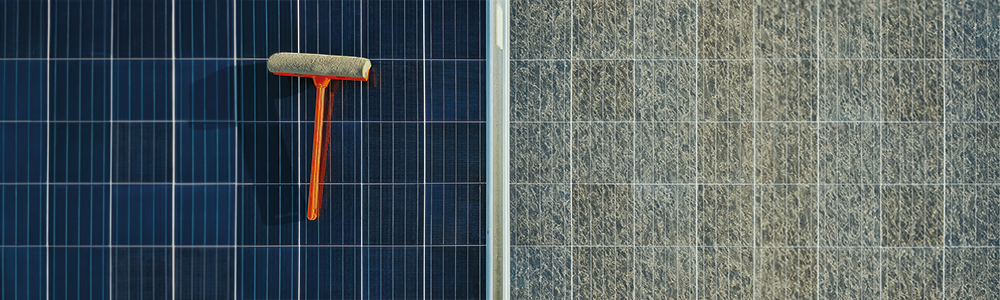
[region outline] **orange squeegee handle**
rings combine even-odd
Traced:
[[[312,152],[310,183],[307,213],[307,219],[314,220],[318,218],[322,200],[322,183],[325,170],[321,170],[326,166],[322,164],[324,160],[324,133],[323,127],[325,118],[324,114],[325,110],[325,105],[324,96],[326,88],[330,81],[329,77],[316,76],[312,78],[317,89],[316,102],[316,108],[314,126],[314,132]]]

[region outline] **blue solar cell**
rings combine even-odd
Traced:
[[[360,299],[361,266],[360,257],[361,249],[356,247],[309,247],[302,249],[302,266],[303,270],[301,286],[301,298],[306,299]]]
[[[111,61],[103,60],[67,60],[50,62],[50,83],[48,88],[50,100],[51,120],[68,121],[100,121],[109,120],[111,108]]]
[[[234,292],[235,276],[234,272],[236,267],[235,254],[235,248],[178,248],[176,252],[176,291],[177,299],[231,299],[235,298]]]
[[[301,50],[306,53],[318,53],[349,56],[361,56],[360,49],[360,29],[362,25],[360,11],[361,1],[355,0],[304,0],[300,2]]]
[[[424,206],[424,187],[420,185],[367,185],[363,187],[365,193],[362,205],[363,227],[363,244],[368,245],[418,245],[423,242]]]
[[[46,248],[42,247],[18,247],[14,248],[0,247],[0,278],[2,278],[3,287],[0,291],[0,298],[5,299],[44,299],[46,296],[45,286],[46,278]]]
[[[362,186],[355,184],[328,184],[323,186],[323,200],[319,219],[302,224],[302,244],[307,245],[361,245],[361,213],[360,209],[362,201],[360,197]]]
[[[237,255],[239,262],[238,283],[238,292],[237,299],[295,299],[298,291],[299,261],[299,250],[293,247],[282,248],[240,248]]]
[[[173,146],[173,134],[170,123],[114,123],[112,151],[113,178],[114,182],[137,183],[163,183],[172,181],[173,165],[171,150]]]
[[[47,2],[28,0],[7,0],[0,3],[0,40],[5,41],[0,47],[0,57],[7,58],[45,58],[47,45],[46,40],[46,19]]]
[[[427,106],[427,119],[434,121],[486,121],[485,93],[486,81],[486,64],[484,60],[474,60],[472,61],[432,61],[428,63],[427,72],[429,77]]]
[[[45,100],[46,94],[46,79],[47,73],[45,61],[29,60],[12,60],[10,61],[0,61],[0,90],[4,91],[0,96],[0,120],[4,121],[11,120],[29,120],[42,121],[46,120],[46,112],[47,104]]]
[[[171,44],[172,34],[170,17],[172,0],[145,0],[141,1],[121,0],[113,0],[113,22],[112,32],[114,41],[113,56],[117,58],[171,58]]]
[[[114,120],[139,120],[143,121],[166,120],[171,120],[172,112],[172,100],[171,79],[172,73],[171,62],[164,60],[120,60],[113,63],[113,114]]]
[[[229,122],[224,123],[210,122],[184,122],[175,124],[177,149],[175,153],[177,160],[175,168],[177,175],[176,181],[186,183],[228,183],[233,182],[235,178],[234,174],[236,165],[232,158],[236,156],[235,144],[236,130],[235,123]]]
[[[46,147],[45,140],[45,123],[0,123],[0,145],[16,145],[16,147],[3,147],[0,151],[0,179],[6,183],[39,183],[44,182],[46,161],[45,152]]]
[[[173,290],[171,280],[174,271],[171,250],[167,248],[114,248],[111,255],[112,265],[112,298],[117,299],[172,299]]]
[[[430,0],[425,3],[427,8],[426,19],[427,49],[429,58],[448,59],[486,59],[486,8],[485,1],[479,0]]]
[[[422,124],[408,123],[365,123],[363,131],[363,148],[362,163],[366,168],[362,171],[365,183],[418,183],[423,181],[424,175],[424,129]]]
[[[429,182],[444,182],[448,183],[461,182],[485,182],[486,177],[485,166],[486,154],[485,135],[486,127],[484,123],[428,123],[427,128],[427,138],[428,156],[427,168],[430,175]]]
[[[45,185],[0,185],[0,210],[2,210],[0,225],[3,230],[0,234],[0,245],[46,245],[45,237],[46,235],[45,228],[46,213],[44,205],[38,205],[45,203],[47,194]]]
[[[306,185],[292,184],[269,184],[265,185],[247,185],[239,186],[236,212],[238,245],[295,245],[299,243],[299,224],[304,218],[305,201]]]
[[[236,187],[231,185],[184,185],[176,187],[176,213],[174,221],[176,225],[175,237],[177,245],[231,245],[235,244]]]
[[[422,21],[423,15],[422,1],[406,0],[379,0],[375,1],[363,1],[361,10],[364,14],[362,55],[371,59],[389,58],[394,59],[417,59],[422,58],[423,52],[422,40],[423,25]]]
[[[51,5],[51,15],[49,19],[51,29],[50,42],[48,46],[52,58],[111,58],[111,0],[81,0],[79,1],[48,1]]]
[[[176,120],[216,121],[235,121],[235,106],[237,100],[233,86],[234,82],[234,75],[236,71],[232,60],[184,60],[176,62],[176,85],[175,89],[176,95]]]
[[[365,298],[376,299],[421,299],[423,290],[422,273],[424,265],[422,249],[418,247],[378,247],[374,248],[365,248],[362,252],[364,263],[364,284],[362,288]]]
[[[423,62],[415,60],[373,60],[370,75],[370,81],[365,85],[363,102],[364,120],[369,121],[419,121],[424,119],[424,89]]]
[[[426,295],[425,299],[486,299],[485,284],[485,272],[486,250],[485,246],[472,246],[470,247],[428,247],[426,251],[426,265],[427,271],[425,283]]]
[[[277,1],[256,0],[252,1],[236,1],[236,42],[237,56],[241,58],[266,58],[277,52],[295,52],[298,41],[296,34],[296,13],[295,9],[296,1]]]
[[[110,165],[111,160],[109,148],[110,132],[110,127],[108,123],[52,123],[50,129],[48,159],[49,160],[48,175],[50,182],[57,183],[93,183],[110,182]],[[38,149],[40,153],[45,150]]]
[[[111,295],[110,288],[110,249],[106,247],[61,247],[50,249],[50,262],[48,266],[50,275],[48,292],[51,299],[108,299]]]
[[[486,186],[484,182],[475,184],[436,184],[427,186],[427,205],[426,244],[433,245],[484,245],[486,241],[485,230],[486,194]]]
[[[171,245],[171,205],[172,191],[170,185],[147,185],[114,185],[112,189],[112,207],[111,211],[112,245],[146,246],[151,245]]]
[[[225,58],[233,56],[233,7],[234,1],[218,0],[181,0],[176,2],[176,55],[180,58]]]
[[[110,241],[110,185],[53,185],[50,190],[48,214],[49,226],[49,245],[108,245]]]

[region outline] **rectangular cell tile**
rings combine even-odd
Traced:
[[[997,31],[998,14],[1000,16],[1000,7],[996,3],[970,0],[957,0],[955,1],[945,1],[944,13],[945,43],[945,55],[950,58],[997,58],[1000,54],[1000,35]]]
[[[882,28],[881,33],[882,56],[886,58],[942,58],[943,33],[942,28],[942,0],[918,1],[898,1],[888,0],[882,2],[881,17]]]
[[[313,245],[361,245],[361,221],[363,217],[361,210],[361,194],[362,186],[358,184],[327,184],[322,186],[323,192],[323,199],[318,219],[301,224],[301,230],[302,244]],[[304,192],[299,203],[304,203],[307,197]]]
[[[428,61],[426,91],[427,89],[426,119],[436,121],[486,121],[486,113],[488,109],[486,105],[486,62],[482,60],[473,60],[469,61]],[[569,86],[569,82],[563,82],[563,86]]]
[[[283,248],[239,248],[237,255],[238,259],[237,288],[237,299],[288,299],[296,297],[298,290],[297,284],[299,280],[300,267],[298,263],[300,254],[299,249],[291,247]]]
[[[756,250],[755,265],[755,293],[758,299],[815,299],[817,295],[817,254],[816,249],[808,248],[760,248]]]
[[[511,186],[510,193],[510,223],[509,228],[511,236],[510,241],[511,245],[572,245],[573,223],[573,212],[571,208],[570,185],[552,185],[516,184]]]
[[[476,184],[437,184],[425,186],[427,206],[425,214],[427,220],[424,225],[425,229],[425,239],[424,244],[439,245],[486,245],[486,183],[480,183]]]
[[[819,182],[835,184],[875,184],[879,182],[881,153],[879,148],[881,139],[879,125],[871,123],[825,123],[819,125],[819,143],[818,148],[819,162]]]
[[[755,56],[770,58],[816,58],[817,44],[817,8],[818,2],[806,0],[759,0],[757,4],[755,31],[756,37],[756,43]]]
[[[486,125],[482,123],[425,123],[426,133],[426,146],[427,156],[425,164],[429,178],[424,179],[429,182],[443,183],[471,182],[486,182]]]
[[[673,0],[667,1],[641,0],[635,2],[635,26],[636,58],[649,58],[653,59],[672,58],[695,58],[697,33],[695,29],[697,24],[696,0]]]
[[[184,122],[177,122],[173,137],[178,146],[173,154],[178,161],[173,167],[177,175],[174,179],[178,182],[215,183],[234,182],[237,163],[234,158],[236,154],[235,146],[236,130],[234,123]]]
[[[630,185],[605,185],[577,184],[572,186],[573,236],[573,243],[577,245],[635,245],[635,238],[634,187]]]
[[[426,264],[424,272],[424,285],[425,293],[423,299],[483,299],[487,297],[486,289],[487,283],[486,278],[486,247],[483,245],[467,247],[429,247],[425,250]]]
[[[235,98],[233,104],[236,108],[236,119],[240,121],[286,121],[297,120],[298,108],[309,105],[308,95],[310,88],[299,88],[297,84],[299,80],[289,76],[277,76],[268,72],[266,62],[255,60],[242,60],[237,62],[234,71]],[[300,103],[295,91],[299,91],[306,100]],[[302,115],[313,115],[313,109],[309,112]]]
[[[111,116],[111,68],[112,62],[105,60],[59,60],[50,62],[49,72],[49,80],[55,84],[48,85],[51,109],[49,113],[50,119],[54,121],[99,121],[110,120]]]
[[[945,68],[944,87],[947,92],[945,120],[958,122],[963,121],[984,121],[993,122],[1000,121],[1000,61],[976,60],[964,61],[954,60],[944,62]]]
[[[486,14],[491,9],[481,1],[469,0],[438,0],[425,2],[426,11],[424,21],[427,27],[425,34],[427,54],[427,58],[456,59],[485,59],[487,46],[490,41],[486,38],[488,25]]]
[[[629,247],[575,247],[573,251],[572,263],[573,281],[573,299],[625,299],[632,298],[635,285],[635,248]]]
[[[344,248],[338,247],[310,247],[302,249],[302,265],[304,269],[301,274],[302,278],[299,284],[301,297],[308,299],[360,299],[361,265],[360,258],[361,248],[353,247]]]
[[[729,0],[721,1],[699,0],[698,5],[698,58],[709,59],[748,59],[753,57],[752,33],[753,29],[753,0]]]
[[[951,299],[994,299],[1000,297],[1000,287],[997,283],[1000,279],[1000,249],[994,248],[950,248],[945,251],[945,261],[944,298]]]
[[[233,245],[235,241],[235,223],[236,187],[229,185],[196,185],[192,186],[178,185],[176,191],[173,220],[175,228],[174,235],[174,240],[177,245]]]
[[[518,24],[509,28],[510,59],[547,59],[570,58],[572,46],[571,35],[573,27],[572,8],[571,0],[514,0],[510,2],[509,24]]]
[[[940,248],[888,248],[882,250],[881,275],[882,287],[884,295],[902,299],[942,299],[942,253]]]
[[[823,58],[875,58],[880,57],[879,37],[881,25],[880,0],[821,0],[819,18],[819,55]]]
[[[294,3],[282,1],[237,1],[235,13],[236,25],[236,56],[243,58],[265,58],[276,52],[295,52],[298,39],[296,33],[296,13]]]
[[[416,183],[425,180],[424,164],[425,160],[424,146],[426,142],[423,124],[417,123],[363,123],[362,148],[364,152],[361,159],[363,168],[362,173],[364,183]]]
[[[874,248],[834,248],[830,249],[818,249],[818,293],[819,299],[877,299],[881,297],[880,277],[881,273],[879,250]]]
[[[111,13],[112,1],[104,0],[86,0],[84,1],[59,1],[51,2],[51,10],[49,14],[51,21],[50,53],[52,58],[108,58],[111,54],[111,26],[112,18]]]
[[[176,96],[173,105],[176,114],[172,116],[177,120],[224,121],[236,121],[236,109],[237,101],[243,100],[236,97],[233,87],[235,83],[236,68],[233,60],[176,60],[174,74],[174,92]]]
[[[948,246],[1000,246],[1000,187],[992,185],[952,185],[947,187],[946,194],[947,208],[945,214],[946,241]]]
[[[635,62],[635,121],[693,121],[695,117],[695,105],[696,81],[695,63],[690,61],[674,61],[640,60]]]
[[[751,183],[753,179],[753,126],[748,123],[703,123],[698,125],[698,135],[697,148],[699,152],[698,159],[698,181],[705,183]]]
[[[573,62],[572,69],[573,78],[572,113],[572,121],[634,121],[634,83],[633,78],[634,66],[632,61],[587,61],[579,60]]]
[[[47,226],[46,221],[48,217],[47,205],[50,195],[45,185],[11,185],[5,184],[0,186],[0,226],[4,230],[0,234],[0,245],[44,245],[49,243],[45,240],[48,235],[46,231]]]
[[[361,170],[363,166],[361,149],[362,131],[365,124],[360,122],[326,122],[323,131],[326,146],[325,153],[325,164],[322,183],[358,183],[361,179]],[[312,146],[312,139],[315,127],[313,122],[301,122],[299,137],[292,136],[287,138],[292,139],[301,138],[298,158],[299,162],[295,167],[301,182],[308,182],[311,175],[311,167],[313,151]]]
[[[112,130],[112,152],[113,180],[117,182],[140,183],[155,182],[160,183],[172,181],[174,168],[172,154],[174,131],[171,123],[114,123]]]
[[[996,147],[1000,144],[1000,124],[990,123],[980,123],[976,124],[967,123],[963,124],[954,124],[947,127],[946,148],[947,157],[946,180],[951,183],[1000,183],[1000,148]]]
[[[756,71],[756,120],[765,121],[811,121],[816,120],[817,112],[817,60],[758,60]]]
[[[113,248],[111,252],[111,279],[112,297],[116,299],[173,299],[175,272],[172,249],[168,248]]]
[[[943,242],[943,225],[944,227],[942,192],[942,186],[893,185],[882,187],[882,229],[884,236],[882,244],[886,246],[941,246]]]
[[[0,124],[0,144],[9,146],[0,151],[0,182],[7,183],[43,183],[47,181],[46,177],[54,179],[62,176],[51,175],[45,170],[51,162],[65,162],[61,159],[51,159],[47,156],[55,156],[55,154],[63,154],[67,156],[85,151],[90,149],[52,149],[54,153],[50,152],[49,147],[55,147],[60,145],[67,146],[66,140],[72,139],[66,133],[68,125],[57,124],[53,129],[45,123],[36,123],[6,122]],[[57,134],[65,139],[59,140],[51,139],[46,142],[46,135]],[[57,128],[62,130],[56,131]]]
[[[756,207],[757,244],[761,246],[817,246],[817,240],[817,194],[817,187],[813,185],[758,185],[757,190],[758,194]]]
[[[751,61],[698,61],[698,86],[697,121],[751,121],[753,117],[754,99],[753,94],[753,66]]]
[[[232,27],[233,21],[233,6],[236,2],[226,1],[214,1],[182,0],[175,3],[176,26],[175,33],[176,56],[186,58],[214,58],[233,57],[233,37],[234,31]],[[308,53],[331,53],[312,51]]]
[[[424,187],[419,185],[365,185],[362,192],[365,196],[362,205],[362,222],[364,229],[362,240],[362,244],[371,245],[416,245],[424,242],[425,200],[426,202]]]
[[[53,299],[73,299],[77,298],[94,299],[107,299],[111,297],[110,284],[111,277],[110,260],[111,248],[101,247],[52,247],[49,255],[50,263],[48,264],[49,276],[48,295]]]
[[[369,81],[365,82],[360,105],[364,106],[362,117],[366,121],[418,121],[425,120],[425,93],[429,87],[423,85],[426,83],[424,62],[416,60],[373,60],[371,69]],[[350,103],[348,99],[344,99],[345,104]]]
[[[132,58],[168,58],[172,56],[171,46],[173,35],[172,23],[170,19],[174,9],[172,1],[160,0],[132,1],[128,0],[112,0],[112,16],[114,20],[112,28],[113,52],[113,57]]]
[[[170,245],[173,241],[172,217],[173,211],[172,204],[174,199],[171,186],[163,185],[136,184],[132,185],[112,185],[111,220],[112,245]]]
[[[632,58],[634,51],[634,25],[635,9],[633,1],[621,0],[577,0],[573,2],[573,26],[572,30],[573,42],[573,59],[601,59]]]
[[[106,245],[110,243],[110,187],[106,185],[54,185],[49,188],[51,207],[48,212],[49,216],[48,220],[50,233],[48,238],[51,245]]]
[[[696,228],[695,209],[696,200],[694,196],[695,187],[682,185],[635,185],[635,232],[637,245],[662,246],[681,246],[694,245]]]
[[[943,126],[938,124],[888,124],[882,124],[882,183],[940,183],[942,174],[943,138]]]
[[[881,237],[881,218],[880,187],[875,185],[820,185],[820,190],[818,208],[818,233],[820,246],[865,246],[872,247],[880,245]]]
[[[424,7],[422,2],[414,1],[403,1],[377,0],[377,1],[361,1],[364,23],[362,27],[362,56],[371,59],[385,58],[410,59],[417,59],[423,57]]]
[[[697,242],[699,246],[753,246],[754,239],[753,222],[754,203],[753,186],[747,185],[699,185],[697,209],[698,235],[699,240]]]
[[[112,78],[114,87],[112,91],[114,99],[112,116],[113,120],[133,120],[142,121],[171,120],[174,112],[174,99],[172,87],[173,83],[172,78],[174,70],[171,60],[116,60],[113,65],[113,74]]]
[[[299,226],[298,222],[304,219],[303,214],[306,194],[308,190],[308,185],[286,184],[272,184],[268,185],[250,185],[240,186],[238,192],[238,200],[236,208],[237,232],[237,245],[294,245],[299,243]]]
[[[238,143],[235,148],[237,152],[239,170],[236,176],[238,182],[255,183],[291,183],[297,181],[296,172],[299,167],[295,162],[295,153],[299,150],[297,124],[272,122],[265,123],[261,122],[249,123],[240,123],[237,133],[237,139]]]
[[[110,126],[106,123],[52,123],[50,127],[49,143],[50,147],[49,158],[49,178],[50,182],[67,183],[109,182],[110,178],[110,158],[109,144]],[[39,147],[35,149],[42,151]]]
[[[752,248],[736,247],[710,247],[698,249],[698,276],[697,281],[698,295],[699,299],[749,299],[753,297],[754,257]]]
[[[50,296],[45,289],[51,277],[46,268],[50,258],[46,248],[42,247],[2,247],[0,251],[0,275],[3,279],[3,289],[0,289],[0,297],[14,299],[43,299]]]
[[[573,167],[572,172],[572,181],[579,183],[625,183],[633,181],[634,131],[632,124],[626,123],[579,123],[573,127],[572,140],[573,147],[572,158]]]
[[[941,62],[927,60],[917,61],[912,59],[907,61],[886,61],[882,63],[883,72],[883,79],[882,88],[883,92],[882,107],[882,113],[884,121],[923,121],[938,122],[942,121],[944,91],[943,87]]]
[[[571,152],[570,137],[570,124],[561,123],[512,123],[510,130],[511,149],[510,154],[510,182],[515,183],[564,183],[570,181],[570,156]]]
[[[510,122],[529,121],[570,121],[571,92],[571,84],[570,61],[511,61],[510,66]]]
[[[817,183],[817,128],[816,124],[800,123],[767,123],[756,125],[756,162],[757,182],[768,183]]]
[[[694,299],[695,289],[695,248],[682,247],[678,248],[670,247],[643,247],[636,248],[635,259],[636,268],[635,273],[635,299]]]
[[[301,42],[299,51],[306,53],[320,53],[350,56],[361,56],[361,26],[363,17],[360,13],[363,1],[356,1],[305,0],[296,5],[298,10],[297,20],[299,24],[298,31],[300,35]]]
[[[375,299],[421,299],[424,288],[422,284],[425,263],[421,247],[387,247],[385,248],[364,248],[362,253],[364,274],[363,280],[362,293],[366,298]]]
[[[0,7],[0,15],[4,21],[4,29],[0,31],[0,40],[5,41],[4,47],[0,47],[0,58],[41,58],[46,56],[47,39],[46,34],[49,24],[47,20],[49,11],[49,3],[34,1],[20,0],[18,1],[5,1]]]
[[[510,248],[511,258],[510,264],[511,268],[510,272],[511,280],[510,295],[512,299],[568,299],[572,295],[573,287],[572,267],[573,255],[569,247],[521,247],[515,246]]]
[[[694,182],[696,169],[694,155],[695,140],[694,136],[695,126],[688,123],[636,123],[635,138],[635,182],[644,183],[685,183]]]
[[[235,297],[233,288],[234,284],[234,273],[236,269],[235,248],[177,248],[175,253],[176,262],[174,266],[176,274],[174,285],[176,297],[182,299],[226,299]]]
[[[6,91],[0,97],[0,120],[6,121],[11,120],[21,120],[25,121],[32,120],[42,121],[48,119],[48,101],[38,101],[46,98],[47,81],[49,74],[45,60],[5,60],[0,62],[0,90]]]
[[[822,121],[876,121],[881,119],[882,106],[881,101],[881,79],[879,62],[874,60],[821,60],[819,64],[819,94],[818,119]]]

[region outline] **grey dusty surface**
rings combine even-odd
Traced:
[[[1000,2],[975,0],[515,0],[511,2],[510,117],[511,292],[516,299],[1000,299],[1000,28]]]

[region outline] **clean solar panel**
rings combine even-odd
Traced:
[[[109,298],[190,299],[381,299],[485,299],[485,0],[372,1],[308,0],[251,1],[171,0],[17,0],[1,2],[0,61],[0,206],[0,259],[3,282],[0,299],[105,299]],[[307,222],[303,216],[308,185],[315,93],[311,81],[268,74],[265,58],[281,51],[360,56],[373,60],[370,82],[344,82],[330,101],[330,141],[321,218]]]

